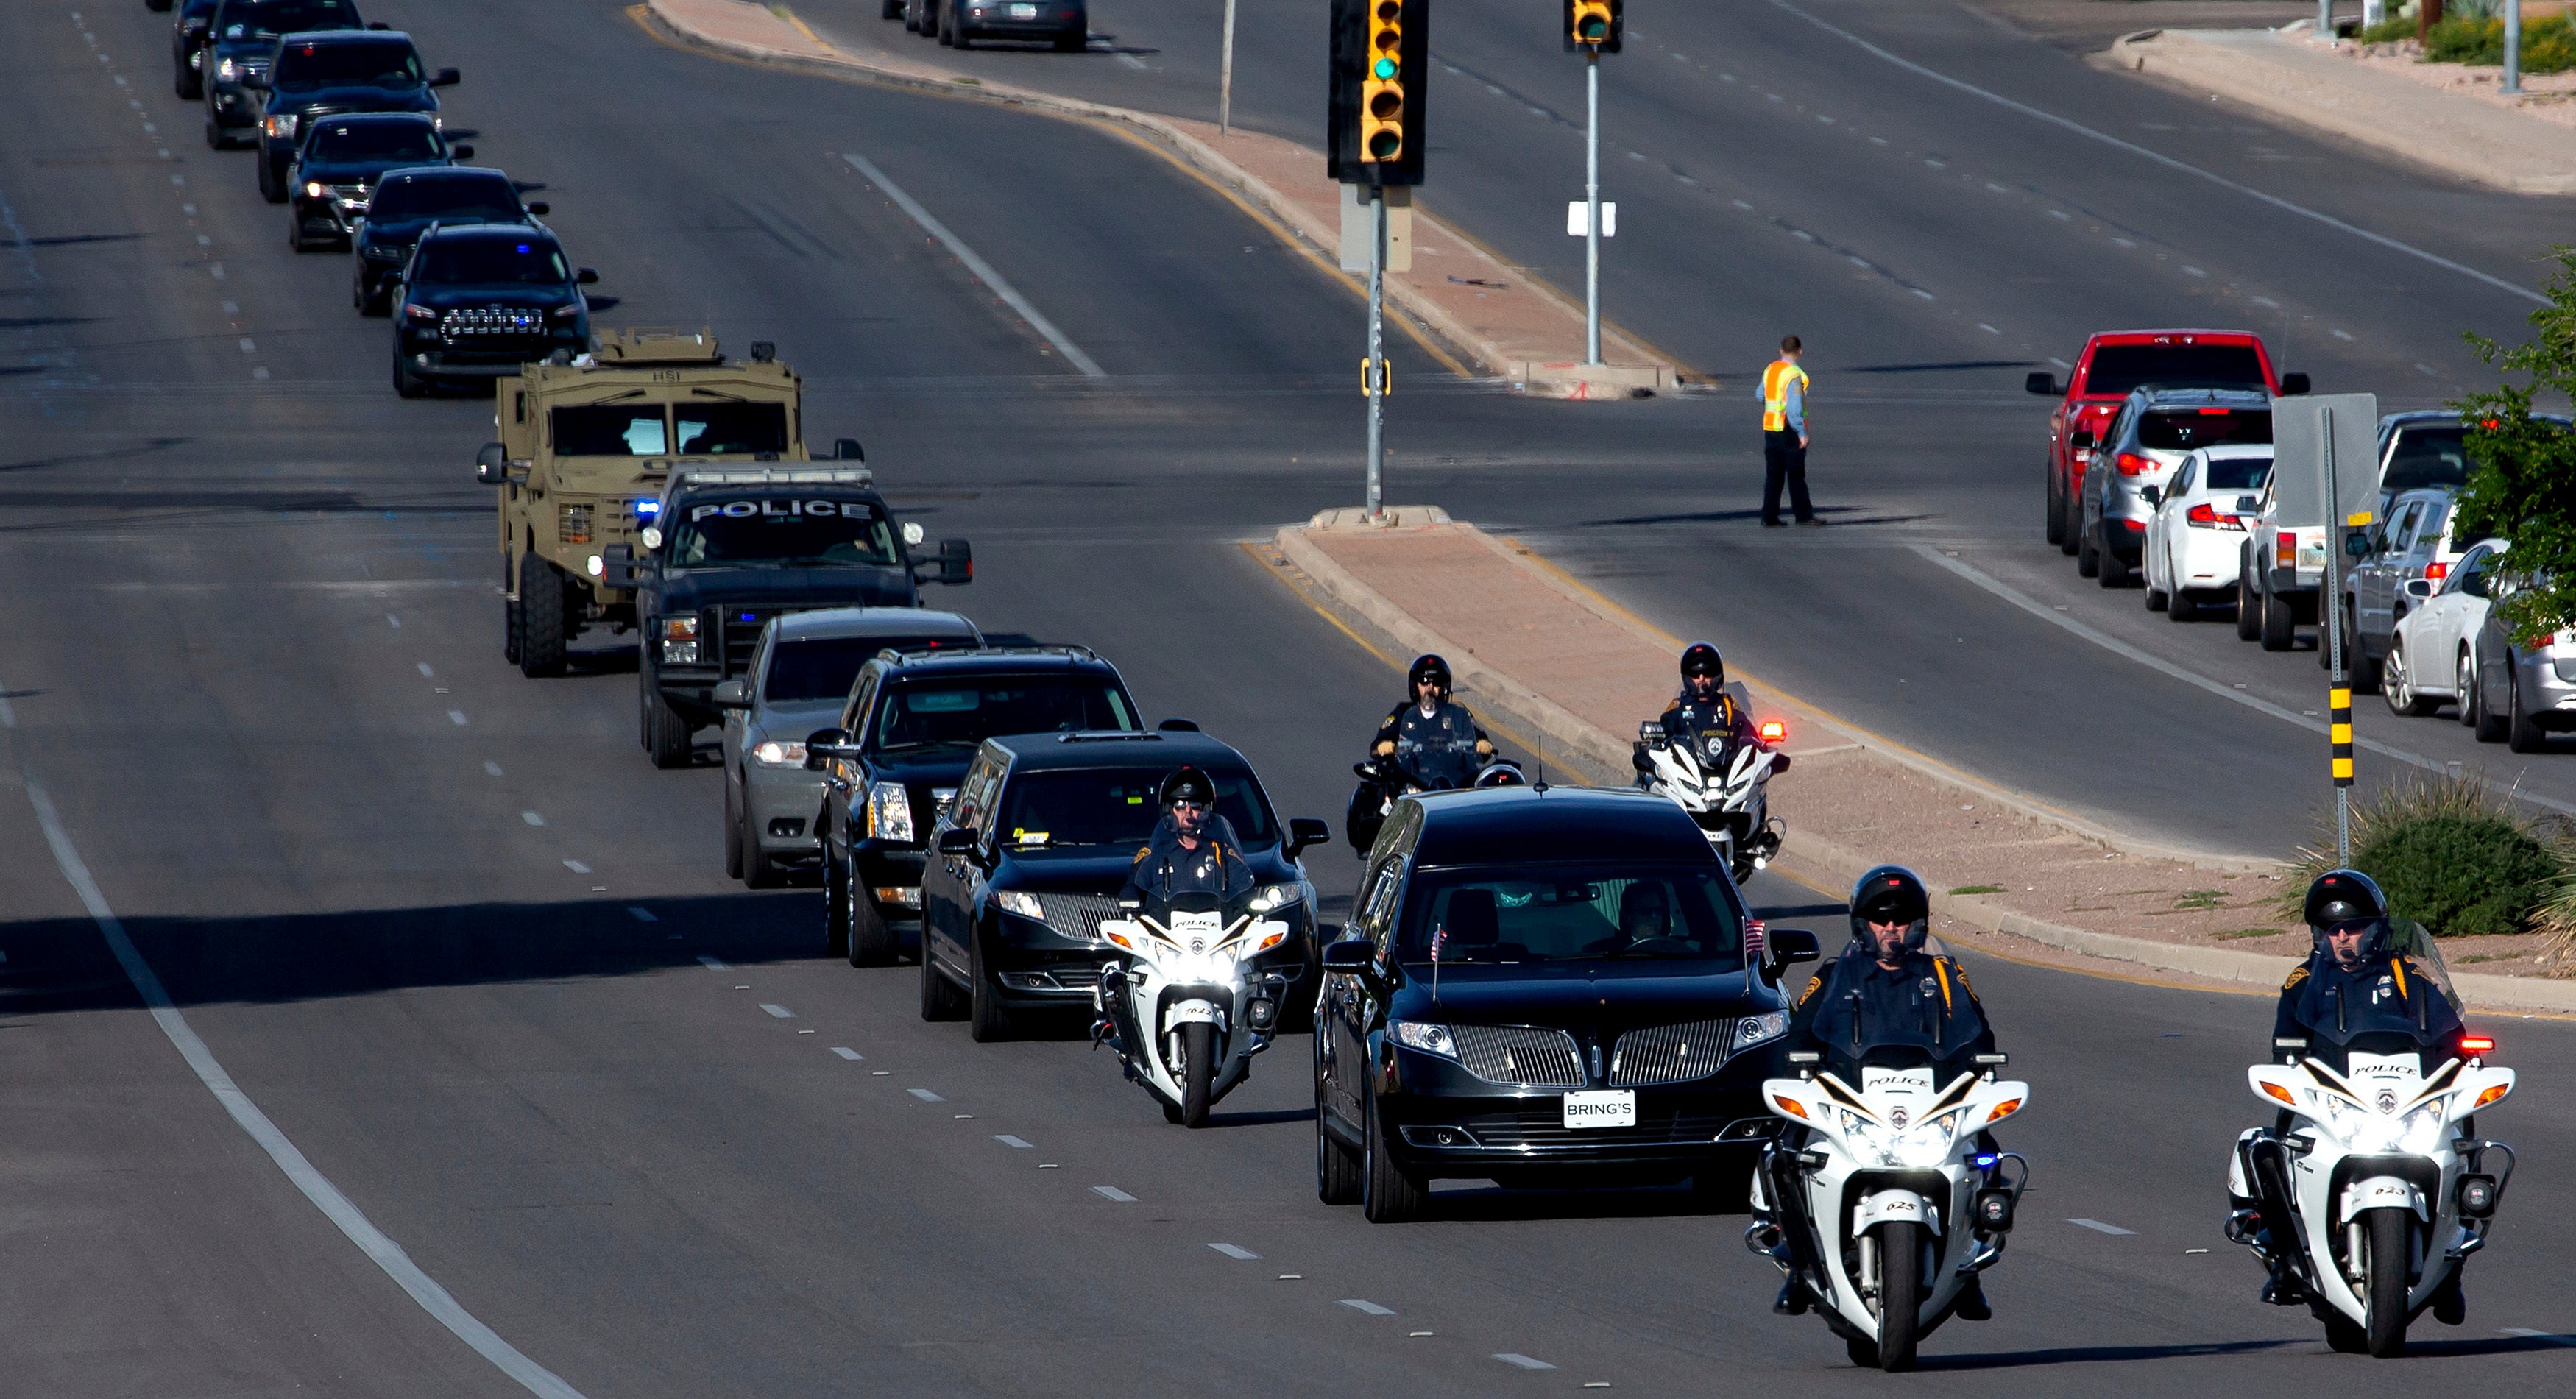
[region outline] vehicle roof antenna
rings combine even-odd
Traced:
[[[1537,776],[1533,786],[1534,791],[1544,792],[1547,788],[1544,766],[1544,732],[1540,731],[1535,742],[1535,761]]]

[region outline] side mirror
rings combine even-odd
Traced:
[[[2251,515],[2260,513],[2262,509],[2262,498],[2258,495],[2248,494],[2237,497],[2236,511],[2241,514]]]
[[[2430,580],[2422,578],[2408,579],[2403,583],[2403,592],[2407,597],[2420,600],[2429,598],[2433,594],[2434,586]]]
[[[913,565],[916,582],[935,582],[946,585],[964,585],[973,582],[971,547],[966,539],[941,540],[936,561],[919,561]]]
[[[550,205],[544,201],[528,201],[523,206],[524,210],[532,216],[541,217],[551,214]]]
[[[2356,559],[2363,557],[2371,552],[2371,535],[2367,529],[2353,529],[2347,531],[2344,541],[2344,550],[2348,557]]]
[[[2070,435],[2070,446],[2078,450],[2088,449],[2096,445],[2096,435],[2090,428],[2078,427]]]
[[[634,557],[633,546],[620,543],[607,546],[601,552],[601,580],[612,588],[631,589],[638,585],[641,568]]]
[[[724,681],[714,687],[710,696],[711,703],[719,709],[734,710],[748,710],[752,705],[752,696],[747,678],[737,678]]]
[[[1818,940],[1813,932],[1805,929],[1788,928],[1767,930],[1769,959],[1774,966],[1782,968],[1800,963],[1819,960],[1821,954]]]
[[[2151,507],[2160,505],[2163,500],[2163,494],[2159,486],[2151,484],[2142,488],[2140,494],[2143,501]]]
[[[942,830],[936,838],[936,850],[940,855],[974,857],[980,853],[980,840],[973,828],[952,826]]]
[[[2025,386],[2027,392],[2034,395],[2053,397],[2062,397],[2063,390],[2052,374],[2045,372],[2033,372],[2026,375]]]
[[[476,478],[480,483],[488,485],[501,485],[507,482],[508,463],[504,444],[496,442],[485,444],[478,453],[476,465]]]
[[[600,279],[596,270],[584,267],[577,270],[575,280],[577,284],[586,286],[597,284]]]
[[[1290,833],[1285,852],[1289,859],[1296,860],[1306,848],[1329,843],[1331,830],[1326,822],[1317,818],[1292,818],[1289,824]]]
[[[834,459],[844,461],[865,462],[863,446],[858,440],[844,437],[836,439],[834,445]]]
[[[453,67],[445,67],[437,70],[430,80],[428,85],[433,88],[454,86],[462,82],[459,70]]]
[[[469,144],[459,144],[451,146],[451,158],[456,161],[463,161],[472,160],[476,148]]]
[[[806,738],[806,770],[820,770],[826,761],[856,758],[861,750],[844,729],[834,727],[814,731]]]
[[[1374,944],[1366,939],[1351,939],[1328,943],[1321,951],[1321,966],[1324,971],[1349,973],[1363,971],[1375,961],[1376,951]]]
[[[2291,372],[2280,375],[2280,396],[2291,396],[2304,395],[2311,392],[2311,379],[2308,374],[2301,372]]]
[[[1156,726],[1157,732],[1177,732],[1192,733],[1201,731],[1200,727],[1195,721],[1178,717],[1162,719]]]

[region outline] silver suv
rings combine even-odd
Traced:
[[[2194,449],[2233,444],[2269,444],[2272,440],[2270,398],[2261,392],[2219,389],[2161,389],[2151,385],[2132,391],[2091,455],[2080,490],[2079,574],[2097,578],[2104,588],[2127,587],[2137,575],[2149,520],[2175,467]]]

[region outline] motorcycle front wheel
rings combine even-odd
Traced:
[[[1176,1033],[1178,1062],[1174,1066],[1176,1075],[1184,1090],[1180,1121],[1188,1128],[1199,1128],[1207,1124],[1211,1102],[1210,1088],[1214,1074],[1214,1027],[1204,1021],[1182,1025]]]
[[[2390,1358],[2403,1354],[2408,1326],[2407,1304],[2409,1289],[2411,1220],[2406,1210],[2380,1209],[2372,1212],[2367,1225],[2367,1352],[2375,1358]]]
[[[1879,1328],[1878,1363],[1882,1370],[1891,1373],[1912,1369],[1916,1354],[1917,1324],[1920,1308],[1924,1233],[1922,1224],[1908,1221],[1880,1226]]]

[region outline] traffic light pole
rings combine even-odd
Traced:
[[[1383,351],[1383,308],[1384,274],[1388,245],[1388,206],[1383,188],[1370,188],[1372,224],[1368,290],[1369,307],[1366,363],[1363,367],[1363,388],[1368,400],[1366,518],[1375,523],[1382,519],[1383,407],[1389,378]]]
[[[1586,338],[1585,365],[1601,365],[1599,276],[1601,227],[1601,206],[1599,180],[1599,55],[1597,46],[1586,50],[1587,94],[1587,161]]]

